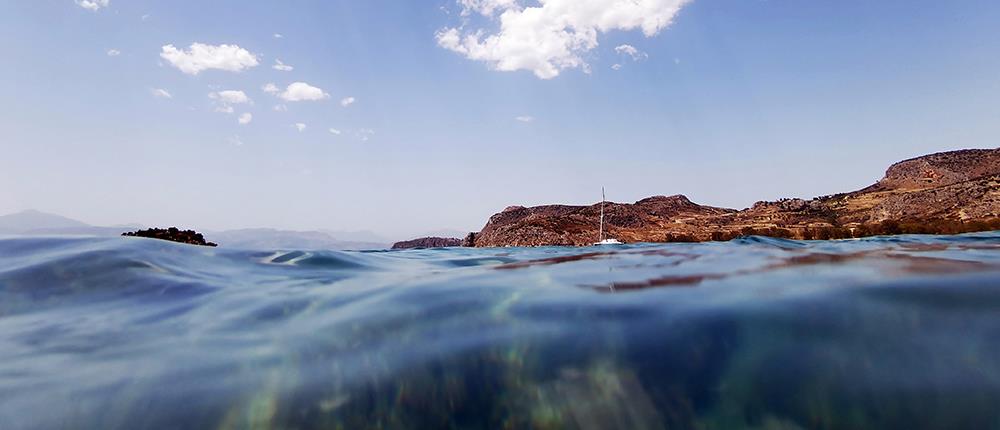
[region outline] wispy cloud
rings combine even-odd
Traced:
[[[277,94],[281,92],[281,90],[273,83],[268,83],[261,87],[262,91],[268,94]]]
[[[493,15],[497,11],[499,11],[518,7],[517,0],[458,0],[458,5],[462,8],[461,15],[466,16],[477,13],[487,16]]]
[[[247,125],[251,123],[253,119],[253,117],[251,113],[243,113],[245,114],[241,114],[238,118],[238,124],[243,125]]]
[[[235,90],[224,90],[226,91],[213,92],[209,94],[209,98],[225,104],[248,104],[253,102],[243,91]]]
[[[347,107],[355,103],[356,101],[355,97],[346,97],[341,100],[340,103],[342,107]]]
[[[280,59],[275,59],[275,64],[271,67],[275,70],[289,72],[294,70],[294,67],[286,64],[281,61]]]
[[[369,141],[376,133],[374,129],[363,128],[358,130],[356,134],[358,138],[362,141]]]
[[[530,123],[535,121],[535,119],[533,116],[529,116],[525,115],[526,116],[519,116],[515,117],[515,120],[521,122],[526,123]]]
[[[118,56],[122,53],[117,49],[110,49],[106,52],[107,56],[113,57]]]
[[[642,59],[648,58],[648,54],[639,50],[633,46],[626,44],[615,47],[615,51],[619,54],[628,55],[635,61]]]
[[[252,104],[252,100],[242,91],[234,90],[225,90],[227,91],[211,92],[208,97],[216,102],[216,107],[214,111],[224,113],[231,114],[235,112],[234,105],[247,104]]]
[[[303,132],[307,129],[307,125],[304,123],[297,123],[293,125],[293,127],[298,130],[296,131]]]
[[[156,88],[152,88],[154,89],[150,89],[151,94],[155,97],[157,98],[172,99],[172,94],[168,91],[164,89]]]

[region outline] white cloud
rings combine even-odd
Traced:
[[[648,58],[648,54],[638,50],[638,49],[631,45],[623,44],[615,47],[615,52],[619,54],[628,55],[635,61],[637,61],[644,58]]]
[[[150,91],[153,96],[159,98],[171,99],[172,98],[172,94],[166,90],[164,89],[151,89]]]
[[[641,30],[646,37],[652,37],[671,25],[681,8],[692,0],[537,0],[537,6],[523,7],[520,0],[456,0],[465,12],[474,11],[499,20],[499,29],[492,34],[483,29],[469,30],[463,26],[440,29],[436,35],[438,44],[469,59],[486,63],[492,68],[499,71],[529,70],[542,79],[552,79],[566,69],[587,67],[583,55],[598,46],[598,36],[613,31]]]
[[[321,89],[302,82],[296,82],[289,85],[284,92],[280,93],[279,97],[284,100],[289,102],[306,101],[315,101],[327,99],[331,96]]]
[[[147,21],[151,16],[152,15],[146,14],[145,14],[140,17],[141,22],[142,21]]]
[[[229,105],[221,105],[223,106],[218,106],[215,108],[215,112],[230,114],[234,113],[235,111],[234,107]]]
[[[238,123],[241,125],[246,125],[252,122],[253,117],[251,113],[243,113],[245,114],[241,114],[238,118]]]
[[[248,104],[253,102],[243,91],[233,90],[227,90],[225,91],[213,92],[209,94],[209,98],[217,101],[220,103],[229,105],[234,104]]]
[[[106,52],[107,56],[113,57],[118,56],[122,53],[117,49],[110,49]]]
[[[355,103],[356,101],[355,97],[345,97],[347,98],[343,98],[340,102],[341,106],[346,107],[347,107]]]
[[[303,132],[306,130],[307,126],[306,124],[302,123],[297,123],[293,125],[299,132]]]
[[[240,137],[239,135],[235,135],[230,138],[229,139],[229,143],[235,146],[240,146],[244,145],[244,143]]]
[[[101,8],[105,8],[109,6],[111,0],[76,0],[76,4],[85,9],[93,11],[97,11]]]
[[[275,60],[276,64],[271,67],[276,70],[289,72],[294,70],[294,67],[283,63],[281,60],[277,59]]]
[[[535,118],[532,116],[519,116],[515,118],[515,120],[526,123],[530,123],[535,121]]]
[[[268,94],[276,94],[280,92],[281,90],[273,83],[268,83],[261,87],[262,91]]]
[[[254,67],[259,64],[257,56],[237,45],[210,45],[199,43],[193,43],[187,51],[180,50],[171,45],[163,46],[160,56],[182,72],[187,74],[196,75],[205,70],[218,70],[238,72]]]
[[[273,107],[273,110],[277,112],[286,112],[289,110],[288,109],[287,105],[282,104],[278,104]]]
[[[340,135],[343,133],[339,130],[334,128],[329,128],[329,132],[334,135]]]
[[[616,71],[621,69],[623,66],[621,64],[617,64],[617,63],[613,65],[612,64],[611,68]]]
[[[281,39],[285,37],[281,34],[279,33],[275,33],[274,32],[273,37],[277,39]]]

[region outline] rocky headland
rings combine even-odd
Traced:
[[[881,180],[863,190],[811,199],[785,199],[754,204],[751,208],[739,210],[699,205],[682,195],[650,197],[631,204],[609,202],[605,204],[605,227],[609,236],[625,242],[689,242],[726,240],[745,235],[761,235],[798,239],[833,239],[904,233],[949,234],[1000,229],[1000,149],[977,149],[938,153],[903,161],[892,165]],[[588,206],[553,205],[533,207],[511,206],[492,216],[482,230],[467,237],[463,245],[481,247],[568,245],[582,247],[598,240],[600,207],[600,203]]]
[[[215,243],[206,241],[203,235],[192,230],[180,230],[174,226],[167,229],[154,228],[123,233],[122,236],[131,237],[139,237],[157,239],[193,245],[214,247],[219,246]]]
[[[448,247],[458,247],[463,245],[463,240],[456,238],[427,237],[398,242],[393,245],[392,248],[397,250],[402,249],[437,248]]]

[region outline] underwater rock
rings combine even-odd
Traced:
[[[167,229],[154,228],[132,232],[128,232],[122,233],[122,236],[131,237],[140,237],[164,240],[193,245],[214,247],[219,246],[215,243],[205,241],[203,235],[192,230],[180,230],[174,226]]]

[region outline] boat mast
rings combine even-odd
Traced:
[[[604,240],[603,228],[604,220],[604,205],[606,200],[605,191],[604,187],[602,185],[602,200],[601,204],[600,225],[599,242]]]

